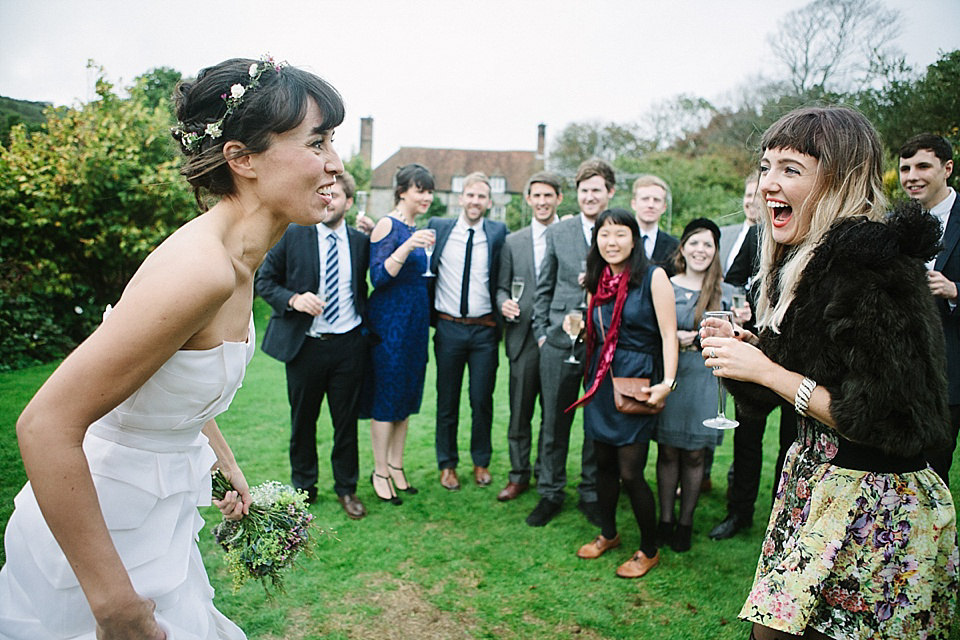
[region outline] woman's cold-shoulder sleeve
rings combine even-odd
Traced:
[[[385,265],[386,261],[390,256],[402,242],[399,234],[392,228],[390,232],[383,238],[376,242],[371,243],[371,247],[369,269],[371,281],[374,288],[380,288],[387,286],[393,282],[394,278],[390,273],[386,271]]]

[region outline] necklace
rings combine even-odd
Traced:
[[[414,227],[416,222],[407,220],[399,210],[395,208],[390,214],[390,216],[400,221],[408,227]]]

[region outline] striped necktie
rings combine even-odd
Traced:
[[[324,320],[332,326],[336,323],[339,313],[339,301],[338,297],[339,279],[339,268],[337,239],[336,234],[332,233],[327,236],[330,242],[326,260],[325,288],[326,302],[323,313]]]

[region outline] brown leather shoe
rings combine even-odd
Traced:
[[[598,535],[595,540],[582,546],[577,552],[577,556],[584,559],[594,559],[599,557],[608,550],[616,548],[621,545],[621,540],[619,533],[612,539],[608,540],[603,535]]]
[[[349,495],[338,496],[338,500],[350,519],[357,520],[362,519],[367,513],[364,506],[358,497],[354,494],[347,494]]]
[[[509,501],[515,499],[524,492],[529,489],[529,482],[521,483],[508,482],[508,484],[497,494],[497,500],[503,502]]]
[[[483,487],[490,485],[492,481],[491,474],[487,468],[478,466],[474,466],[474,472],[475,480],[477,485]]]
[[[649,558],[641,551],[637,551],[631,559],[624,563],[617,569],[616,573],[619,577],[628,578],[640,578],[659,563],[659,550],[653,558]]]
[[[448,468],[442,470],[441,473],[440,484],[446,489],[452,491],[460,490],[460,484],[455,469]]]

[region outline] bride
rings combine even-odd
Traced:
[[[39,640],[58,638],[125,640],[244,638],[244,633],[217,610],[194,537],[203,524],[196,506],[210,503],[210,468],[219,467],[235,488],[216,504],[229,518],[242,518],[251,501],[247,483],[214,418],[228,407],[255,347],[251,313],[255,270],[290,222],[307,225],[323,222],[331,199],[330,188],[344,168],[332,145],[333,129],[343,121],[344,107],[337,90],[313,74],[267,59],[233,59],[201,71],[195,81],[180,83],[175,94],[178,125],[173,132],[187,158],[183,170],[203,209],[202,192],[220,199],[211,209],[176,231],[144,261],[101,326],[60,365],[23,411],[16,428],[28,482],[19,495],[5,535],[7,561],[0,574],[0,638]]]

